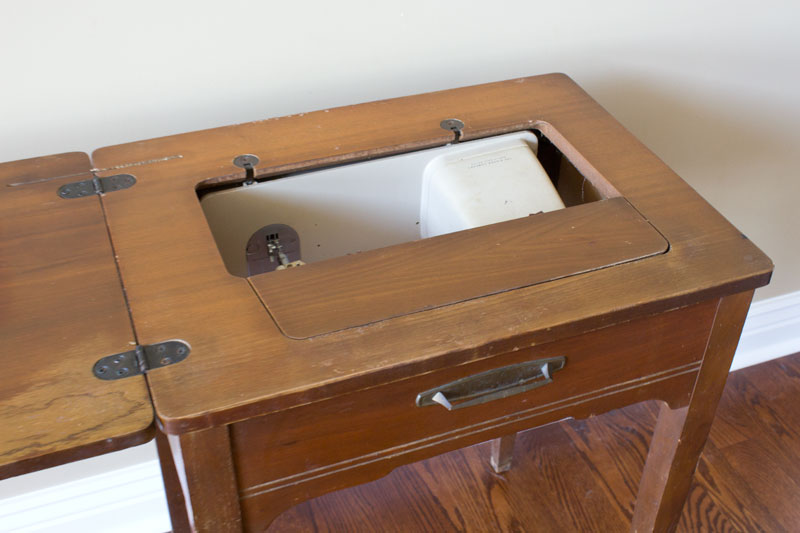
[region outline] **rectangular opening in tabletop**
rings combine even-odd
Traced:
[[[549,140],[538,132],[522,132],[472,141],[346,165],[270,178],[253,184],[204,193],[201,204],[226,267],[231,274],[243,277],[276,270],[284,263],[309,263],[563,208],[604,198],[590,181],[585,179]]]
[[[603,178],[588,179],[541,132],[521,132],[276,178],[261,182],[204,194],[201,203],[227,268],[232,274],[248,278],[285,335],[295,338],[305,338],[522,287],[662,253],[669,247],[661,235]]]

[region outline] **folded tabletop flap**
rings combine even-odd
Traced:
[[[82,153],[70,153],[0,164],[0,338],[2,342],[0,392],[0,479],[145,442],[152,436],[152,410],[143,375],[116,381],[102,381],[93,375],[92,366],[101,356],[131,350],[134,338],[105,222],[99,195],[64,200],[56,193],[63,184],[92,178],[89,157]]]

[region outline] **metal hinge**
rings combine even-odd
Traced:
[[[250,154],[242,154],[233,159],[233,164],[236,166],[245,169],[246,173],[246,178],[242,185],[252,185],[255,181],[255,167],[260,161],[256,155]]]
[[[96,194],[103,194],[132,187],[136,182],[136,178],[130,174],[118,174],[106,177],[99,177],[95,176],[91,179],[84,180],[66,184],[60,187],[57,194],[62,198],[67,199],[84,197]]]
[[[134,349],[129,351],[107,356],[100,359],[94,364],[93,372],[96,377],[105,380],[115,380],[146,373],[152,369],[175,364],[187,358],[190,352],[190,346],[186,342],[179,340],[169,340],[157,344],[138,346]]]
[[[459,119],[455,118],[448,118],[450,119],[445,119],[440,122],[440,127],[443,129],[448,130],[453,132],[455,136],[454,141],[456,143],[460,142],[462,135],[462,131],[464,127],[464,122]]]

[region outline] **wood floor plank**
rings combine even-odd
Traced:
[[[771,403],[777,400],[794,398],[796,400],[798,396],[797,392],[800,388],[800,357],[789,356],[778,359],[769,363],[748,368],[740,374],[749,380],[759,390],[763,397]],[[775,405],[779,408],[786,404],[776,401]]]
[[[475,532],[628,531],[635,495],[655,421],[657,403],[639,404],[581,421],[565,421],[518,434],[514,452],[514,465],[508,473],[495,474],[489,464],[490,446],[488,442],[404,467],[377,481],[317,498],[287,511],[276,520],[268,531],[368,532]],[[800,353],[731,374],[677,531],[681,532],[800,532],[800,409]]]
[[[786,410],[782,404],[786,400],[791,400],[786,394],[775,395],[775,401],[770,401],[760,387],[768,387],[773,377],[772,372],[767,372],[765,368],[754,367],[744,381],[744,385],[740,390],[755,417],[765,426],[769,428],[780,441],[790,445],[800,442],[800,426],[791,423],[800,419],[797,414],[796,409]],[[796,402],[798,397],[795,391],[794,397]]]
[[[623,517],[628,521],[632,519],[634,502],[638,488],[638,482],[643,469],[658,410],[656,402],[648,402],[585,420],[563,422],[564,429],[572,438],[573,444],[586,462],[592,466],[593,474],[600,480],[608,498]]]
[[[731,465],[739,474],[747,485],[749,494],[752,498],[762,504],[763,508],[788,531],[800,529],[800,476],[798,465],[789,461],[772,442],[767,445],[755,439],[751,439],[725,449],[722,453]]]
[[[485,524],[497,530],[508,530],[507,520],[514,519],[507,496],[507,487],[502,477],[496,475],[484,466],[481,456],[485,447],[472,447],[447,456],[443,461],[426,461],[423,468],[417,470],[420,475],[418,480],[430,487],[437,487],[440,480],[449,479],[450,483],[440,491],[436,490],[431,491],[431,497],[447,515],[448,519],[447,523],[456,530],[473,530],[477,525]],[[468,498],[470,502],[462,502],[462,498]],[[429,528],[436,523],[428,524]]]
[[[730,531],[735,532],[777,532],[784,531],[779,522],[772,517],[771,510],[753,498],[745,477],[732,465],[710,441],[704,450],[687,503],[684,508],[678,529],[679,533]]]
[[[525,468],[509,472],[508,478],[515,509],[531,507],[531,493],[536,494],[537,504],[546,506],[558,519],[560,527],[552,530],[564,531],[575,528],[581,531],[622,531],[628,526],[625,517],[610,511],[613,507],[608,499],[599,479],[593,475],[591,465],[585,462],[575,448],[566,432],[559,426],[551,426],[549,434],[535,431],[526,432],[516,452],[520,458],[520,464],[525,463]],[[541,473],[537,485],[532,485],[526,481],[531,470]],[[537,524],[538,512],[526,517],[525,524]]]
[[[729,378],[720,401],[715,419],[710,430],[709,439],[719,448],[737,444],[750,438],[750,433],[760,427],[758,419],[748,405],[746,396],[742,392],[750,383],[739,373],[734,373]]]
[[[800,480],[800,413],[796,407],[800,398],[800,381],[795,374],[781,369],[790,369],[797,362],[795,356],[753,367],[742,373],[731,385],[742,402],[742,412],[749,414],[750,420],[743,432],[752,441],[757,442],[762,457],[780,465],[780,470]]]

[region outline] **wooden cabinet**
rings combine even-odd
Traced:
[[[643,477],[633,529],[668,531],[677,520],[723,386],[753,290],[769,281],[773,265],[763,254],[566,76],[547,75],[365,104],[103,148],[92,154],[92,167],[84,156],[57,156],[1,165],[3,218],[21,217],[3,233],[3,252],[17,261],[4,269],[0,288],[10,317],[3,340],[37,365],[1,382],[4,426],[27,427],[24,411],[6,406],[64,401],[76,385],[96,414],[50,426],[36,437],[23,431],[2,446],[6,475],[137,443],[156,431],[175,529],[262,531],[277,514],[299,501],[383,475],[396,466],[566,417],[583,417],[652,398],[666,402]],[[246,278],[233,276],[225,269],[198,199],[210,190],[454,143],[454,133],[439,126],[448,117],[461,120],[460,142],[520,131],[534,131],[541,141],[539,157],[566,205],[566,209]],[[452,411],[441,405],[416,406],[418,393],[502,367],[563,356],[563,368],[533,379],[548,383],[520,393]],[[185,341],[191,352],[182,362],[148,370],[146,379],[101,380],[92,375],[92,366],[100,357],[173,339]],[[134,186],[71,200],[57,196],[58,187],[79,179],[111,177],[122,172],[134,175]],[[91,344],[69,340],[68,361],[80,381],[47,371],[52,352],[64,344],[64,332],[89,321]],[[253,170],[234,166],[234,158],[253,153],[261,160]],[[34,412],[35,424],[58,419],[57,408]],[[77,441],[62,430],[94,423]],[[28,397],[25,384],[55,384]],[[89,227],[98,243],[93,249],[84,244]],[[51,301],[64,311],[53,316]]]
[[[346,479],[369,480],[401,464],[436,455],[443,450],[462,447],[571,416],[586,416],[626,405],[644,396],[662,399],[677,407],[687,404],[689,388],[696,379],[717,304],[713,301],[637,320],[542,345],[505,353],[288,409],[231,425],[231,445],[245,523],[257,531],[267,525],[273,514],[298,501],[347,485]],[[521,362],[543,360],[553,356],[565,357],[564,368],[552,373],[552,383],[527,391],[477,405],[450,411],[437,404],[419,407],[414,403],[418,393],[460,379]]]

